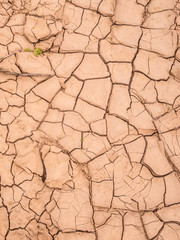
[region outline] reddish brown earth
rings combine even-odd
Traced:
[[[1,0],[0,5],[0,240],[180,240],[180,69],[180,2],[175,0]],[[37,56],[33,55],[34,48],[41,48],[44,54]]]

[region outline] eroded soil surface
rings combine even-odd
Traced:
[[[180,28],[180,3],[175,0],[10,0],[0,0],[0,181],[0,240],[154,240],[180,240],[180,58],[180,44],[179,40]],[[43,54],[37,57],[33,53],[35,48],[43,49]]]

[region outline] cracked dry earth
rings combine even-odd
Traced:
[[[25,0],[1,0],[0,7],[0,179],[0,240],[154,240],[180,240],[180,69],[180,3],[176,0]],[[35,57],[32,52],[25,52],[26,47],[33,51],[37,47],[43,49],[43,56]]]

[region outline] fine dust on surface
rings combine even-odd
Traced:
[[[0,0],[0,240],[180,240],[180,64],[180,2],[176,0]],[[35,56],[32,51],[37,48],[43,49],[43,55]],[[30,53],[24,50],[31,49]]]

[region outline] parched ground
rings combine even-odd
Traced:
[[[180,3],[176,0],[0,0],[0,240],[180,240],[180,69]],[[37,48],[42,49],[43,53],[36,57],[33,51]]]

